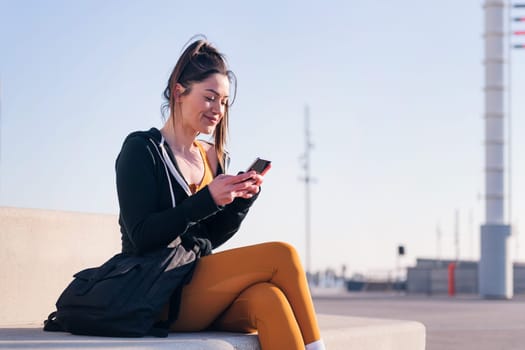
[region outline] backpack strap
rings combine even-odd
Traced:
[[[162,320],[155,323],[148,333],[148,335],[159,337],[167,337],[168,335],[170,326],[175,322],[179,315],[181,299],[182,295],[183,285],[189,282],[193,273],[194,272],[190,272],[190,274],[186,276],[185,280],[182,285],[177,288],[171,295],[168,306],[168,317],[166,320]],[[187,264],[188,267],[195,265],[195,260],[191,263]]]

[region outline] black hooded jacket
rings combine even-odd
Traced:
[[[120,209],[119,221],[122,238],[122,253],[140,254],[167,246],[171,242],[179,236],[184,239],[193,236],[210,240],[213,249],[218,247],[234,235],[238,230],[251,205],[257,196],[247,199],[237,198],[231,203],[225,206],[216,205],[207,186],[193,195],[189,196],[166,168],[159,150],[162,135],[158,129],[153,128],[148,131],[140,131],[132,133],[126,138],[116,161],[116,176],[117,190]],[[170,176],[176,207],[172,206],[168,176]],[[165,143],[172,161],[176,164],[172,153]],[[220,165],[216,175],[224,172]]]

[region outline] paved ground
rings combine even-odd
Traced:
[[[459,296],[455,297],[441,296],[423,296],[381,293],[330,293],[314,292],[314,301],[317,313],[410,320],[418,321],[426,325],[427,337],[426,350],[525,350],[525,295],[520,295],[509,301],[497,300],[483,300],[476,296]]]

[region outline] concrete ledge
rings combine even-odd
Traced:
[[[99,349],[112,349],[116,350],[125,349],[144,350],[148,349],[195,350],[205,349],[224,350],[231,350],[235,349],[250,350],[260,349],[256,334],[250,335],[231,333],[208,332],[202,333],[187,333],[173,334],[166,338],[113,338],[78,336],[65,333],[53,333],[43,332],[41,328],[25,327],[23,328],[0,328],[0,348],[13,349]]]
[[[67,333],[55,333],[43,332],[41,328],[34,325],[12,328],[0,328],[0,348],[15,349],[101,349],[142,349],[203,350],[207,349],[224,350],[260,350],[257,334],[248,334],[217,332],[185,333],[175,333],[164,339],[154,338],[114,338],[75,336]],[[319,315],[319,319],[322,335],[328,350],[364,349],[369,350],[425,350],[425,329],[423,325],[417,322],[327,315]]]
[[[61,292],[71,280],[74,273],[84,268],[98,265],[120,250],[120,235],[116,216],[43,210],[0,207],[0,349],[170,349],[260,350],[257,334],[219,333],[208,332],[198,333],[179,333],[170,335],[167,339],[149,338],[129,339],[73,336],[67,333],[55,333],[43,332],[40,325],[55,308],[54,304]],[[425,350],[425,327],[418,322],[320,315],[319,320],[322,335],[329,350],[345,350],[349,349],[372,350]]]

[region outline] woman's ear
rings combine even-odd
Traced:
[[[185,86],[184,88],[180,83],[177,83],[173,92],[173,96],[175,101],[178,102],[180,101],[180,97],[183,96],[183,95],[186,90]]]

